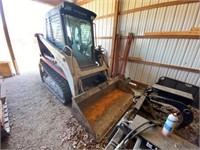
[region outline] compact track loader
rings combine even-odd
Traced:
[[[48,12],[46,18],[46,38],[41,34],[37,34],[35,35],[37,39],[41,54],[39,66],[40,70],[41,78],[50,91],[54,93],[63,104],[68,104],[72,103],[72,108],[74,116],[79,120],[89,133],[91,133],[98,143],[116,124],[125,113],[132,103],[134,94],[125,83],[125,81],[117,77],[112,79],[108,74],[109,67],[106,61],[105,51],[101,46],[95,47],[94,40],[93,20],[94,20],[97,14],[68,2],[63,2]]]

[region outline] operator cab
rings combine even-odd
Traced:
[[[90,11],[83,8],[81,8],[69,2],[63,2],[63,3],[52,10],[48,13],[46,18],[47,34],[47,39],[53,43],[57,48],[64,52],[65,45],[66,45],[72,49],[73,56],[75,57],[78,63],[80,68],[83,69],[89,68],[97,66],[96,62],[95,53],[94,39],[93,28],[93,21],[96,16],[96,14]]]
[[[77,59],[79,66],[86,66],[95,63],[93,59],[93,55],[92,52],[94,48],[92,36],[92,29],[91,25],[89,21],[77,18],[69,15],[65,15],[65,26],[67,33],[67,45],[71,48],[73,49],[73,54],[76,59]]]

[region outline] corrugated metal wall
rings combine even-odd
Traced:
[[[140,35],[146,32],[173,31],[189,31],[193,26],[200,27],[200,3],[193,3],[191,4],[186,4],[174,6],[165,7],[142,11],[129,14],[121,15],[120,20],[121,24],[119,26],[118,32],[126,36],[128,32],[132,32],[138,35]],[[200,64],[199,60],[200,56],[200,40],[190,39],[135,39],[130,52],[130,57],[139,57],[143,60],[162,63],[191,68],[200,69]],[[200,75],[197,73],[192,73],[165,68],[146,65],[135,63],[128,63],[126,71],[126,76],[130,76],[134,80],[144,83],[148,84],[152,84],[156,82],[160,76],[167,76],[199,86],[199,79]],[[132,8],[148,5],[159,1],[135,1],[135,3],[131,0],[129,0],[133,3]],[[160,0],[159,3],[166,1]],[[130,4],[126,6],[130,6]]]
[[[164,7],[141,11],[136,12],[127,14],[119,15],[118,24],[118,32],[122,35],[127,36],[130,31],[137,35],[142,35],[146,32],[174,31],[189,31],[193,27],[200,27],[200,3],[191,3],[189,4],[184,4]],[[200,69],[200,39],[149,39],[151,38],[144,39],[140,39],[134,39],[129,56],[130,57],[138,57],[142,59],[142,60],[167,64],[197,69]],[[126,76],[136,81],[141,82],[147,84],[152,84],[156,82],[160,76],[165,76],[170,77],[186,82],[199,86],[200,86],[200,73],[194,73],[172,69],[141,64],[137,63],[129,62],[126,69]],[[101,16],[114,13],[114,0],[95,0],[83,6],[97,13],[98,16]],[[170,0],[120,0],[120,11],[122,11],[140,7],[160,3],[167,2]],[[112,36],[113,20],[113,16],[108,18],[99,19],[95,21],[97,30],[97,37],[108,36]],[[104,47],[110,52],[112,41],[112,39],[98,39],[97,43],[102,45]],[[126,39],[122,39],[121,42],[120,54],[122,54],[125,47]]]
[[[96,13],[97,15],[97,17],[102,16],[108,15],[114,13],[114,0],[95,0],[82,6],[83,7],[92,11]],[[110,16],[112,17],[108,17],[99,19],[95,19],[94,23],[96,24],[96,37],[110,37],[112,36],[113,24],[114,16]],[[112,39],[96,39],[97,45],[102,45],[102,47],[106,49],[108,53],[107,54],[109,58],[110,56],[112,41]]]

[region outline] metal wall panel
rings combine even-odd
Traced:
[[[200,3],[192,3],[188,4],[177,5],[141,11],[127,14],[119,15],[118,22],[118,28],[117,32],[123,36],[127,36],[129,32],[131,32],[137,35],[142,35],[146,32],[175,31],[189,31],[193,27],[200,27]],[[143,60],[166,64],[186,67],[191,68],[200,69],[200,40],[190,39],[134,39],[134,40],[131,46],[131,50],[128,57],[138,57]],[[147,84],[153,84],[158,80],[160,76],[166,76],[170,77],[199,86],[200,84],[199,78],[200,74],[196,73],[190,73],[190,72],[167,68],[128,62],[125,75],[130,78],[137,81]],[[114,13],[114,0],[95,0],[88,4],[84,5],[84,7],[93,11],[99,16],[106,15]],[[123,11],[144,6],[167,2],[175,0],[120,0],[120,11]],[[113,22],[113,16],[108,18],[95,20],[97,31],[97,36],[112,36]],[[98,45],[102,45],[108,52],[109,57],[112,41],[111,39],[98,39],[97,41]],[[125,49],[126,39],[121,39],[120,55],[122,58],[124,49]]]
[[[114,13],[114,0],[95,0],[91,2],[84,5],[83,6],[83,7],[92,11],[96,13],[97,15],[97,17],[108,15]],[[108,37],[112,36],[113,24],[113,18],[111,15],[111,17],[99,19],[95,19],[94,23],[96,24],[96,37]],[[97,39],[96,42],[97,43],[96,46],[101,45],[107,51],[108,57],[110,57],[111,49],[112,40],[110,39]]]
[[[124,35],[130,32],[136,33],[138,35],[142,34],[145,32],[173,31],[189,31],[193,27],[200,27],[200,3],[193,3],[191,4],[186,4],[174,6],[164,7],[155,9],[147,10],[140,12],[136,12],[132,14],[133,18],[130,17],[126,23],[129,25],[120,24],[121,33],[125,33]],[[138,57],[143,60],[155,62],[180,66],[197,69],[200,69],[200,60],[199,62],[200,55],[200,51],[199,40],[187,39],[135,39],[132,47],[131,48],[130,57]],[[199,85],[200,81],[199,80],[200,75],[198,73],[194,73],[161,67],[152,66],[129,62],[126,69],[126,76],[134,80],[144,83],[148,84],[152,84],[156,82],[160,76],[167,76],[173,78],[196,85]],[[151,0],[151,4],[156,4],[157,2]],[[168,2],[166,1],[159,1],[159,3],[164,2]],[[130,26],[132,26],[131,31]],[[122,32],[124,30],[127,32]],[[123,15],[120,17],[123,18]]]
[[[182,5],[172,6],[149,10],[140,12],[136,12],[128,15],[131,16],[125,24],[120,23],[120,33],[125,33],[125,35],[129,32],[137,33],[135,34],[139,35],[146,32],[173,31],[189,31],[192,27],[196,26],[196,27],[200,26],[200,22],[199,20],[200,16],[199,11],[200,7],[198,2],[193,4],[186,4]],[[199,52],[200,47],[198,46],[199,40],[179,39],[135,39],[131,48],[130,57],[138,57],[144,60],[149,61],[180,66],[192,68],[200,69],[200,66],[193,64],[199,64]],[[148,84],[152,84],[156,82],[160,76],[166,76],[190,83],[192,84],[199,85],[199,73],[189,73],[189,72],[166,68],[140,64],[128,62],[126,70],[126,76],[130,77],[134,80],[144,83]],[[186,58],[187,65],[183,65]],[[155,4],[155,1],[151,1],[151,4]],[[125,15],[122,15],[121,18],[125,18]],[[124,49],[125,45],[120,48]],[[125,44],[124,40],[121,42]],[[129,29],[131,25],[131,30]]]

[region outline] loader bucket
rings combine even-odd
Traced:
[[[126,87],[124,83],[124,81],[117,79],[113,79],[113,80],[106,83],[88,91],[78,96],[73,98],[72,104],[72,108],[74,115],[94,138],[96,142],[100,142],[116,124],[124,114],[131,105],[133,102],[133,93],[130,92]]]

